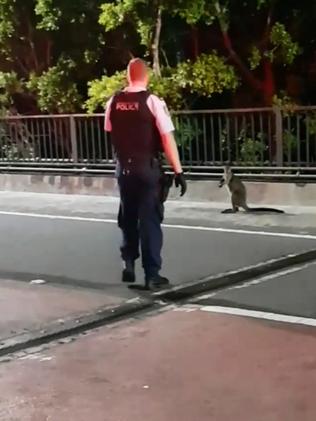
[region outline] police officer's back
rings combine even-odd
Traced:
[[[128,66],[128,76],[129,86],[122,91],[116,93],[107,104],[105,119],[105,130],[111,132],[111,140],[114,146],[118,162],[118,182],[120,193],[119,225],[122,231],[123,239],[121,250],[121,256],[124,263],[122,278],[123,282],[135,282],[134,262],[139,256],[139,242],[141,247],[142,263],[145,274],[145,287],[155,288],[166,285],[170,282],[159,274],[162,265],[161,252],[163,239],[161,225],[163,218],[163,204],[160,199],[162,174],[160,156],[163,151],[174,170],[176,186],[181,185],[181,194],[185,194],[186,186],[176,144],[173,135],[174,127],[165,103],[147,90],[148,78],[148,71],[144,62],[139,59],[133,59]]]

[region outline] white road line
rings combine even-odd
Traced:
[[[249,310],[236,308],[215,306],[207,306],[199,308],[202,311],[237,316],[241,316],[260,319],[286,323],[303,325],[316,327],[316,319],[300,317],[281,314],[272,313],[260,311]]]
[[[30,213],[2,211],[0,211],[0,215],[14,216],[23,217],[27,217],[44,219],[61,220],[66,220],[81,221],[85,222],[106,223],[115,224],[118,222],[117,221],[113,219],[109,219],[93,218],[89,217],[69,216],[60,215],[44,214]]]
[[[179,224],[170,225],[172,224],[166,224],[163,226],[169,228],[184,229],[191,230],[206,231],[226,233],[242,234],[247,235],[257,235],[277,237],[291,238],[304,239],[316,240],[316,235],[302,234],[298,234],[278,232],[263,231],[247,230],[228,228],[219,228],[203,226],[177,225]]]
[[[257,285],[267,281],[285,276],[293,273],[298,272],[316,264],[316,262],[310,262],[296,267],[294,267],[284,270],[267,275],[259,277],[253,280],[244,283],[239,285],[233,286],[227,289],[226,290],[226,291],[236,289],[240,289],[255,285]]]
[[[249,281],[240,284],[229,286],[231,287],[225,287],[221,289],[197,297],[197,303],[215,297],[223,292],[232,291],[232,290],[246,288],[251,286],[260,284],[273,279],[277,279],[292,273],[298,272],[304,269],[308,268],[313,265],[316,265],[316,262],[309,262],[298,266],[292,267],[288,269],[277,271],[270,274],[261,276]],[[244,270],[245,268],[240,269]],[[292,255],[288,255],[288,257],[290,256]]]
[[[316,240],[316,235],[303,234],[299,234],[280,232],[248,230],[229,228],[222,228],[203,226],[184,225],[176,224],[163,224],[163,227],[173,229],[178,229],[194,231],[207,231],[212,232],[231,233],[235,234],[265,236],[287,238],[299,239]],[[87,222],[117,224],[117,219],[109,219],[73,216],[58,215],[17,212],[0,211],[0,215],[26,217],[47,219],[56,220],[67,220]]]

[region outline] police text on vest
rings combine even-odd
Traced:
[[[139,109],[139,103],[137,102],[118,102],[116,105],[116,110],[123,111],[138,111]]]

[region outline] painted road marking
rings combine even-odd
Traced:
[[[183,225],[175,224],[163,224],[163,228],[174,229],[180,229],[194,231],[203,231],[214,232],[229,233],[247,235],[253,235],[260,236],[288,238],[299,239],[316,240],[316,235],[303,234],[299,234],[280,232],[264,231],[248,230],[228,228],[220,228],[204,226]],[[55,215],[46,214],[28,213],[16,212],[0,211],[0,215],[26,217],[47,219],[56,220],[64,220],[99,223],[117,224],[117,219],[107,219],[75,216]]]
[[[263,276],[247,282],[243,283],[244,284],[234,286],[228,289],[239,289],[246,288],[250,286],[257,285],[267,281],[282,277],[308,268],[311,266],[316,265],[316,262],[310,262],[303,265],[296,267],[291,268]]]
[[[236,308],[231,307],[211,306],[204,306],[199,308],[201,311],[221,314],[225,314],[235,316],[242,316],[252,318],[267,320],[292,324],[296,324],[309,326],[316,327],[316,319],[300,317],[274,313],[259,311]]]
[[[309,262],[302,265],[279,271],[266,275],[261,276],[249,281],[247,281],[238,285],[233,285],[229,287],[225,287],[224,289],[209,293],[210,294],[205,294],[198,297],[198,301],[202,301],[214,297],[220,293],[237,289],[241,289],[260,284],[268,281],[274,279],[280,278],[289,274],[295,273],[310,267],[316,264],[316,262]]]

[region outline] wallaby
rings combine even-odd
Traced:
[[[232,208],[223,211],[220,213],[235,213],[239,211],[239,207],[243,208],[247,212],[263,212],[284,213],[284,211],[279,209],[262,207],[250,208],[247,204],[247,193],[246,188],[240,178],[233,174],[232,170],[229,166],[225,166],[224,171],[223,178],[220,180],[219,187],[220,188],[226,185],[228,189],[229,193],[231,197]]]

